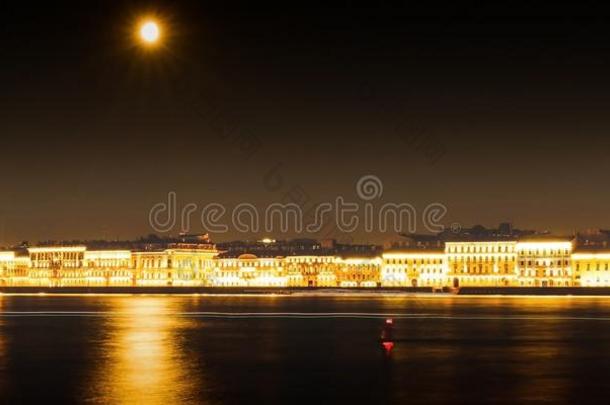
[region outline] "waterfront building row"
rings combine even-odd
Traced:
[[[89,250],[84,246],[64,246],[32,247],[21,253],[13,251],[0,252],[0,285],[9,286],[200,286],[223,287],[267,286],[280,287],[402,287],[521,286],[533,287],[596,286],[610,286],[610,250],[575,250],[571,240],[510,240],[506,241],[468,241],[446,242],[443,248],[433,249],[389,250],[376,257],[304,256],[260,257],[250,254],[243,254],[236,258],[221,257],[213,245],[195,246],[176,246],[159,251]]]

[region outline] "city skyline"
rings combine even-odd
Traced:
[[[301,233],[295,236],[287,236],[281,233],[277,234],[271,232],[249,233],[240,233],[235,237],[227,237],[223,234],[213,234],[209,232],[199,233],[194,232],[160,233],[151,232],[131,238],[90,238],[67,238],[63,239],[43,238],[19,241],[13,244],[4,245],[4,248],[14,248],[32,246],[90,244],[114,244],[118,246],[139,243],[200,243],[229,244],[239,242],[264,244],[311,242],[322,243],[326,241],[342,244],[358,246],[378,246],[386,248],[403,246],[420,241],[427,243],[435,242],[479,240],[517,240],[532,237],[569,239],[578,240],[583,239],[590,243],[606,240],[610,241],[610,230],[603,227],[594,227],[579,229],[566,233],[558,233],[543,229],[534,229],[527,227],[516,227],[512,222],[501,222],[492,226],[485,226],[479,223],[469,226],[447,227],[437,232],[387,232],[388,237],[383,242],[372,240],[356,240],[348,237],[349,233],[330,233],[324,237],[318,237],[314,234]]]
[[[74,292],[74,288],[110,288],[109,292],[114,288],[189,287],[193,288],[258,287],[293,288],[414,288],[413,292],[463,292],[465,287],[481,287],[500,288],[497,293],[505,293],[505,288],[610,287],[610,231],[591,232],[573,237],[559,237],[512,230],[509,225],[509,234],[487,233],[479,228],[471,228],[477,232],[455,237],[438,234],[437,241],[425,236],[412,236],[410,243],[382,249],[376,246],[340,245],[333,241],[320,243],[302,240],[282,242],[265,240],[254,243],[243,242],[221,245],[214,245],[207,235],[184,236],[181,240],[146,240],[130,245],[103,246],[99,243],[91,249],[85,244],[30,246],[0,253],[0,286],[4,288],[37,288],[52,292],[54,288],[67,288]]]

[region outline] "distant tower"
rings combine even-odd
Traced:
[[[502,222],[504,223],[500,223],[498,230],[501,235],[512,235],[513,231],[512,223],[508,222]]]

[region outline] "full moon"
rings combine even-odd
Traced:
[[[143,41],[151,44],[157,42],[159,38],[160,34],[159,26],[156,22],[152,21],[148,21],[143,24],[140,29],[140,35]]]

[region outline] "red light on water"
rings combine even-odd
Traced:
[[[382,344],[385,351],[388,355],[390,353],[394,346],[394,343],[389,341],[387,342],[383,342]]]

